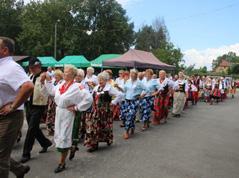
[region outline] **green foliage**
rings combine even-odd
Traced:
[[[214,69],[218,67],[222,61],[223,60],[229,61],[228,62],[233,64],[234,63],[239,63],[239,56],[235,55],[237,54],[233,52],[228,52],[228,54],[225,54],[221,56],[218,56],[216,60],[215,58],[212,63],[212,68]]]
[[[0,2],[0,29],[1,35],[8,36],[17,39],[19,54],[39,56],[49,55],[53,57],[54,49],[54,38],[55,26],[57,22],[57,56],[60,58],[66,55],[77,55],[81,54],[90,59],[104,53],[123,53],[128,50],[134,41],[134,27],[133,23],[130,23],[125,11],[119,3],[115,0],[55,0],[33,1],[26,5],[23,4],[23,1],[9,0],[4,0]],[[12,29],[5,24],[14,24]]]
[[[21,31],[22,29],[20,24],[20,18],[19,18],[22,11],[23,5],[23,1],[9,0],[1,0],[0,3],[0,35],[9,37],[15,40],[17,36]],[[17,43],[17,53],[19,52],[19,48]]]
[[[228,69],[227,74],[231,75],[232,74],[239,74],[238,69],[239,71],[239,56],[235,55],[237,54],[233,52],[230,52],[221,56],[217,57],[217,59],[213,60],[212,66],[213,68],[214,69],[219,66],[222,61],[223,60],[224,60],[228,61],[231,65]],[[222,73],[225,74],[225,73],[226,72]]]
[[[233,64],[230,70],[231,72],[231,74],[239,74],[239,64]]]
[[[163,62],[167,63],[168,64],[176,66],[177,72],[180,70],[180,64],[183,60],[182,61],[183,54],[181,52],[180,48],[175,48],[175,46],[171,43],[166,43],[165,46],[161,47],[162,48],[158,48],[154,50],[153,51],[154,55]]]
[[[183,55],[180,49],[181,48],[176,48],[172,42],[170,42],[169,38],[169,34],[166,26],[163,20],[159,18],[157,18],[153,23],[153,25],[146,25],[144,26],[137,32],[136,37],[136,41],[135,48],[141,50],[150,51],[148,52],[153,52],[153,54],[163,62],[167,63],[168,64],[176,66],[176,72],[177,72],[181,69],[180,65],[183,61]]]
[[[195,68],[195,64],[193,65],[191,65],[187,67],[188,66],[182,65],[181,67],[183,71],[184,69],[185,74],[190,76],[191,75],[196,75],[194,74],[203,75],[208,75],[209,73],[206,66],[198,68],[199,69]]]

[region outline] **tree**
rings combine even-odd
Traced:
[[[126,12],[116,0],[61,0],[45,0],[44,2],[40,1],[32,2],[25,6],[22,15],[21,13],[22,28],[23,30],[18,37],[18,41],[22,47],[22,53],[33,55],[49,55],[53,56],[54,36],[54,28],[57,21],[60,20],[58,24],[58,32],[57,39],[58,49],[57,53],[60,58],[66,55],[76,55],[80,54],[84,55],[88,58],[92,59],[103,53],[124,53],[133,44],[134,38],[133,23],[129,23],[129,19],[126,15]]]
[[[232,65],[232,66],[230,70],[232,71],[230,71],[232,75],[233,74],[239,74],[239,64],[236,64]]]
[[[93,58],[101,54],[106,53],[123,53],[128,50],[133,43],[134,39],[134,33],[133,29],[134,27],[133,23],[129,23],[129,19],[126,15],[126,11],[122,7],[116,0],[91,0],[85,2],[82,8],[84,9],[87,26],[87,29],[92,33],[89,35],[90,45],[89,45],[90,49],[86,55],[90,58]]]
[[[136,35],[136,44],[135,48],[141,50],[147,51],[151,51],[154,45],[153,44],[154,41],[157,41],[153,38],[155,37],[155,32],[152,26],[150,26],[146,25],[141,28],[143,29],[140,29]]]
[[[145,25],[140,29],[139,30],[136,35],[136,43],[135,48],[141,50],[147,51],[151,51],[155,49],[161,48],[165,48],[165,47],[169,41],[169,34],[166,26],[163,19],[157,18],[156,18],[153,23],[153,25]]]
[[[158,58],[162,61],[168,64],[176,66],[176,72],[177,72],[181,69],[180,65],[183,60],[183,55],[180,49],[181,48],[176,48],[172,42],[170,42],[169,34],[166,26],[163,19],[157,18],[153,23],[153,25],[145,25],[137,32],[136,37],[136,41],[135,48],[141,50],[152,52]]]
[[[23,0],[19,1],[13,0],[1,0],[0,3],[0,35],[3,36],[9,37],[15,40],[17,36],[21,31],[22,30],[20,21],[20,17],[19,19],[24,3],[23,5]],[[17,48],[16,53],[19,53],[19,48],[17,43],[16,50]]]
[[[70,29],[73,24],[73,18],[70,12],[70,6],[67,5],[66,2],[62,1],[49,0],[43,2],[39,1],[35,2],[32,1],[24,7],[23,11],[21,15],[22,31],[19,35],[17,39],[19,44],[21,45],[21,49],[23,54],[38,56],[48,55],[53,56],[54,52],[54,27],[58,20],[61,22],[58,25],[58,34],[57,38],[58,46],[60,50],[58,50],[58,55],[62,51],[63,54],[74,45],[71,40],[72,34]],[[66,42],[65,38],[68,38],[68,41]]]
[[[223,60],[225,60],[229,62],[230,64],[239,63],[239,56],[235,55],[237,54],[233,52],[228,52],[228,53],[221,56],[218,56],[216,60],[215,58],[212,63],[212,68],[214,69],[218,67],[222,61]]]
[[[180,48],[174,48],[176,47],[172,44],[174,43],[166,43],[164,47],[153,50],[153,54],[159,59],[163,62],[167,63],[168,64],[176,66],[176,71],[178,72],[180,68],[180,63],[184,61],[182,60],[183,54],[181,52]]]

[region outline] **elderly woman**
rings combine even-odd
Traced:
[[[74,82],[74,79],[77,74],[77,69],[72,65],[66,65],[64,68],[64,81],[60,84],[54,87],[53,83],[48,75],[44,75],[46,79],[45,86],[47,90],[50,95],[54,96],[55,102],[57,106],[56,108],[55,127],[54,141],[55,141],[57,149],[61,154],[60,162],[58,166],[55,170],[55,173],[62,172],[65,168],[65,160],[68,154],[68,152],[72,145],[72,140],[73,124],[75,116],[75,111],[84,111],[88,109],[91,105],[93,100],[91,94],[86,90],[81,88],[79,84]]]
[[[155,93],[153,94],[156,96],[154,102],[154,108],[155,112],[154,113],[153,124],[156,125],[163,124],[167,122],[168,112],[169,109],[170,93],[171,92],[174,85],[174,82],[166,77],[166,73],[164,70],[160,70],[162,71],[159,71],[159,79],[157,80],[158,84],[158,91]]]
[[[212,84],[212,79],[209,77],[208,77],[205,82],[204,91],[205,100],[206,102],[211,104],[211,96],[213,87]]]
[[[48,133],[48,135],[54,135],[54,131],[55,115],[56,105],[54,101],[54,97],[50,96],[48,100],[48,108],[47,113],[46,122]],[[61,83],[63,78],[63,72],[60,70],[55,70],[54,74],[54,78],[53,78],[50,76],[52,79],[53,85],[55,86]]]
[[[74,119],[73,129],[72,138],[73,140],[71,150],[69,157],[69,160],[72,160],[75,156],[75,152],[79,150],[78,148],[78,144],[80,140],[79,136],[80,134],[81,136],[81,138],[84,138],[85,134],[85,113],[83,112],[77,111],[75,115],[75,121]],[[79,83],[81,89],[86,88],[86,84],[84,79],[85,75],[85,73],[83,69],[77,69],[77,74],[75,78],[75,83]],[[79,131],[80,133],[79,135]]]
[[[93,97],[94,101],[93,104],[92,111],[93,112],[89,113],[89,117],[86,117],[86,130],[85,145],[88,149],[89,152],[92,152],[98,149],[98,143],[101,142],[106,142],[110,146],[113,142],[113,128],[112,109],[111,105],[115,105],[121,101],[123,97],[123,94],[117,90],[108,83],[109,78],[109,74],[107,72],[103,72],[98,75],[98,78],[99,84],[94,88],[93,93]],[[112,97],[114,97],[113,101]]]
[[[154,99],[153,94],[157,91],[158,87],[157,81],[154,79],[152,79],[153,75],[153,71],[152,69],[148,69],[145,71],[146,79],[142,81],[145,87],[146,87],[146,91],[144,94],[143,100],[142,98],[140,103],[141,111],[141,123],[142,121],[144,125],[141,130],[143,131],[150,127],[149,126],[151,115]]]
[[[94,68],[92,67],[88,67],[87,69],[86,78],[85,76],[86,89],[90,91],[91,94],[94,88],[98,83],[98,79],[97,78],[94,74]]]
[[[112,70],[108,69],[104,71],[107,72],[109,74],[109,78],[110,78],[108,82],[110,85],[120,91],[121,91],[120,85],[119,87],[118,85],[113,79],[113,74]],[[112,111],[113,115],[112,116],[114,121],[118,121],[119,120],[120,110],[120,105],[118,104],[113,106],[112,107]]]
[[[81,87],[87,88],[87,85],[85,81],[85,73],[83,69],[77,69],[77,74],[75,78],[75,82],[80,84],[83,86]]]
[[[139,99],[142,99],[143,97],[143,91],[147,90],[145,88],[145,87],[141,81],[137,80],[138,72],[136,69],[131,69],[130,72],[130,80],[128,80],[124,86],[125,98],[124,106],[125,118],[126,119],[124,125],[125,123],[125,132],[123,136],[125,140],[129,138],[129,133],[130,131],[132,136],[134,134],[135,124],[135,120],[138,107],[139,103]]]
[[[178,75],[179,77],[177,81],[175,81],[174,88],[174,98],[173,109],[172,113],[174,117],[179,117],[181,116],[181,112],[183,111],[187,96],[186,95],[186,94],[188,90],[187,81],[185,80],[184,73],[180,71]]]
[[[127,110],[127,106],[125,102],[126,102],[124,97],[124,100],[121,102],[120,107],[120,112],[119,117],[122,122],[120,125],[120,127],[125,127],[126,116]],[[123,71],[123,77],[122,75],[123,82],[122,80],[121,84],[118,84],[117,82],[116,86],[120,91],[124,92],[123,89],[125,84],[129,79],[129,75],[130,75],[129,71]]]

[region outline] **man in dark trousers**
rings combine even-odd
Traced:
[[[28,101],[26,103],[26,116],[28,124],[28,128],[25,140],[22,158],[20,162],[24,163],[31,159],[31,151],[33,147],[35,139],[39,142],[42,148],[42,150],[38,153],[43,153],[47,152],[48,147],[52,145],[51,141],[45,137],[40,128],[40,122],[46,110],[47,106],[48,96],[46,96],[44,91],[44,87],[41,82],[41,78],[40,76],[42,72],[41,66],[41,62],[35,57],[29,57],[29,70],[31,73],[30,78],[34,84],[34,90]]]
[[[23,104],[31,94],[33,90],[34,86],[25,72],[22,67],[15,62],[11,56],[13,55],[14,51],[14,41],[8,38],[4,37],[0,37],[0,178],[8,178],[9,174],[9,170],[15,174],[17,178],[24,178],[24,175],[30,170],[30,166],[25,166],[14,160],[10,158],[13,146],[21,129],[23,123],[24,117],[23,111],[24,107]]]

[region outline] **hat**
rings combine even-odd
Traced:
[[[29,57],[29,66],[41,65],[41,63],[39,59],[35,57]]]

